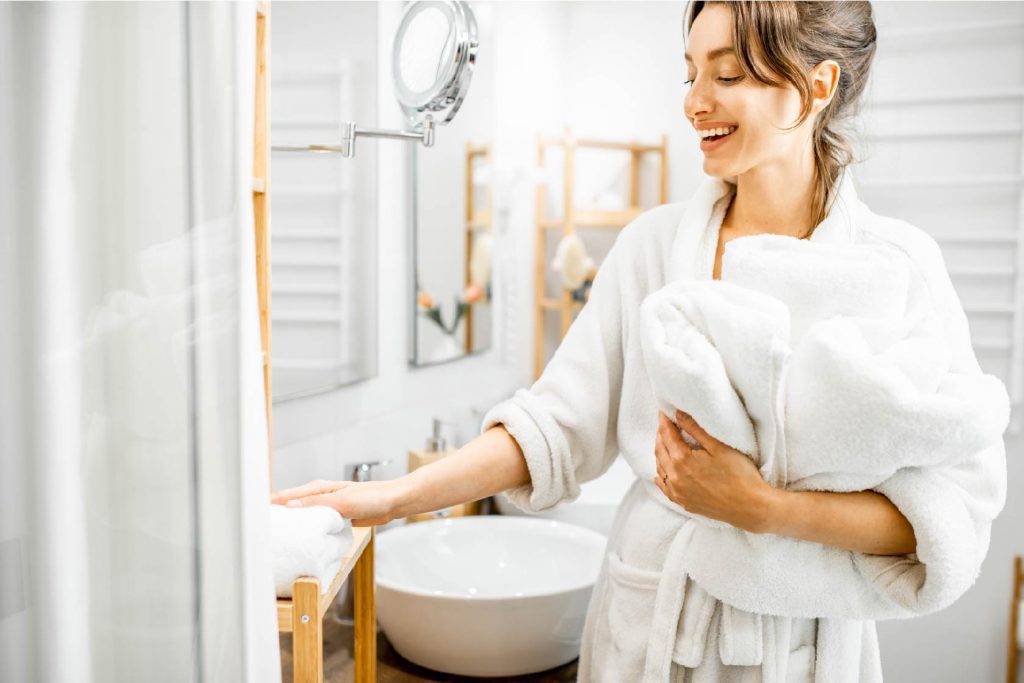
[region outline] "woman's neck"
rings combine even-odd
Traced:
[[[807,172],[800,169],[763,169],[759,168],[738,176],[736,189],[722,222],[722,227],[737,235],[751,235],[767,233],[801,237],[809,233],[813,227],[811,218],[814,193],[813,172]]]

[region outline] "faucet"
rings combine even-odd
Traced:
[[[371,469],[374,467],[387,465],[391,463],[391,459],[380,461],[375,461],[355,463],[351,466],[353,467],[351,481],[360,482],[370,481],[372,477]]]

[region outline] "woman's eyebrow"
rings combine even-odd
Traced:
[[[725,46],[723,47],[715,48],[707,53],[706,57],[706,61],[710,61],[729,54],[735,54],[733,46]],[[689,53],[684,53],[685,60],[692,63],[692,59]]]

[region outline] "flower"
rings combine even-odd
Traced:
[[[470,304],[479,302],[484,299],[485,294],[481,287],[475,284],[470,284],[466,287],[464,297],[466,302]]]

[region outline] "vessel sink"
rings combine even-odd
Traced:
[[[578,657],[585,615],[607,541],[605,534],[559,521],[514,516],[482,515],[424,521],[388,529],[376,535],[375,545],[376,602],[378,621],[390,643],[403,658],[433,670],[467,676],[490,677],[523,675],[562,666]]]

